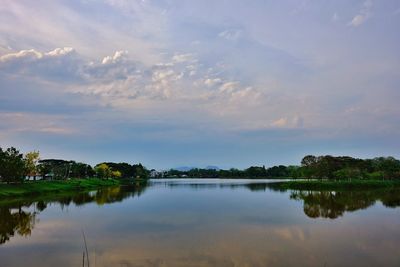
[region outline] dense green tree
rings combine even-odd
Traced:
[[[71,178],[82,178],[93,177],[95,173],[93,169],[90,165],[83,163],[79,162],[62,160],[58,159],[45,159],[39,161],[37,168],[43,177],[49,179],[61,180]]]
[[[302,172],[303,176],[307,178],[312,178],[316,175],[316,171],[317,157],[316,157],[312,155],[307,155],[301,160]]]
[[[279,177],[289,177],[289,172],[288,167],[281,165],[277,166],[274,166],[270,168],[267,169],[266,177],[270,177],[274,178]]]
[[[393,179],[400,178],[400,161],[392,157],[382,157],[371,159],[362,160],[346,156],[338,157],[334,157],[329,155],[316,157],[311,155],[309,155],[303,158],[301,170],[304,176],[308,178],[329,179],[385,179]]]
[[[301,165],[307,167],[313,166],[313,165],[317,163],[317,157],[313,155],[308,155],[304,157],[301,161]]]
[[[121,174],[121,178],[131,178],[135,177],[135,169],[133,165],[124,162],[120,163],[108,162],[104,162],[97,165],[104,164],[105,164],[110,167],[113,171],[119,171]]]
[[[313,164],[313,165],[315,172],[316,177],[322,179],[326,178],[330,179],[334,178],[334,172],[340,169],[340,167],[339,160],[332,156],[328,155],[326,156],[321,156],[317,158],[317,162]]]
[[[97,177],[102,179],[109,178],[111,177],[112,171],[110,167],[107,164],[103,163],[102,164],[96,165],[95,170]]]
[[[300,178],[304,177],[302,173],[302,171],[301,167],[297,166],[294,166],[292,165],[287,167],[287,177],[296,178]]]
[[[248,167],[245,171],[246,176],[252,178],[256,178],[267,177],[267,172],[264,166],[262,167],[254,166]]]
[[[135,175],[134,177],[138,178],[147,179],[149,176],[149,171],[140,163],[138,164],[133,165],[133,166],[135,169]]]
[[[133,164],[133,165],[123,162],[124,163],[102,162],[104,163],[97,164],[95,168],[95,169],[99,166],[104,164],[108,166],[110,168],[111,172],[110,174],[109,172],[110,177],[112,176],[112,172],[118,172],[119,173],[114,173],[119,177],[114,177],[117,178],[148,178],[149,174],[149,171],[141,164]]]
[[[376,171],[380,171],[383,175],[382,174],[382,178],[387,179],[400,178],[400,161],[396,159],[393,157],[382,157],[378,158],[374,158]]]
[[[16,148],[12,147],[4,151],[0,147],[0,176],[2,180],[8,183],[13,182],[22,182],[24,174],[25,166],[23,158],[23,154],[21,154]]]
[[[69,177],[74,178],[85,178],[92,177],[94,174],[94,172],[91,166],[87,164],[79,162],[71,161],[70,164],[70,173]]]
[[[69,178],[71,169],[71,164],[72,162],[64,160],[58,159],[45,159],[39,161],[38,169],[39,169],[41,174],[43,178],[47,179],[62,180]]]

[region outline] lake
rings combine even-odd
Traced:
[[[82,266],[84,247],[83,230],[90,256],[90,266],[292,266],[400,266],[400,190],[345,191],[341,192],[320,191],[277,191],[270,187],[267,180],[165,179],[151,181],[146,185],[136,185],[108,188],[93,192],[43,199],[23,200],[0,204],[0,267],[29,266]]]

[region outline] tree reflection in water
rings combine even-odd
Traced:
[[[63,208],[71,205],[80,206],[90,203],[95,203],[98,205],[103,205],[116,202],[122,202],[124,199],[139,196],[146,190],[147,183],[137,183],[116,187],[111,187],[92,192],[80,193],[72,195],[62,196],[46,196],[46,198],[38,198],[5,204],[0,204],[0,245],[6,243],[15,235],[24,236],[29,236],[37,222],[36,216],[47,208],[49,204],[59,204]],[[400,206],[400,188],[393,188],[391,189],[361,190],[333,191],[290,190],[290,199],[303,202],[304,213],[311,218],[326,218],[335,219],[341,216],[345,213],[367,208],[379,201],[386,207],[391,208],[395,208]],[[288,190],[282,190],[270,183],[254,182],[237,184],[233,183],[221,184],[201,184],[199,183],[187,184],[165,183],[170,187],[189,187],[196,190],[218,188],[228,188],[233,189],[246,188],[252,191],[266,191],[271,190],[281,192],[285,192]]]
[[[136,183],[116,187],[104,188],[94,192],[90,192],[80,193],[69,196],[64,196],[60,197],[54,196],[46,200],[38,199],[3,205],[0,204],[0,245],[6,243],[15,235],[24,236],[30,236],[36,222],[36,215],[45,210],[49,204],[59,204],[63,208],[72,204],[80,206],[90,203],[95,203],[98,205],[102,205],[110,203],[119,202],[127,198],[139,196],[144,192],[147,186],[147,183]]]
[[[344,215],[345,212],[351,212],[367,208],[373,205],[379,200],[385,207],[392,208],[400,207],[400,188],[393,188],[391,189],[361,190],[327,191],[301,190],[290,190],[290,199],[301,201],[303,201],[303,208],[306,215],[311,218],[324,218],[335,219]],[[277,183],[251,183],[244,186],[253,191],[264,191],[268,189],[279,192],[286,192],[287,190],[276,186]]]
[[[393,189],[391,190],[347,191],[291,191],[290,199],[303,201],[303,208],[306,215],[311,218],[326,218],[335,219],[344,215],[345,212],[351,212],[367,208],[373,205],[379,200],[385,207],[395,208],[400,206],[400,189]]]
[[[303,206],[304,212],[309,218],[324,218],[335,219],[344,215],[345,212],[351,212],[367,208],[373,205],[380,200],[385,207],[395,208],[400,206],[400,188],[368,190],[363,189],[355,190],[333,191],[298,190],[291,190],[283,189],[276,185],[280,182],[269,183],[271,182],[231,183],[223,183],[219,184],[211,183],[180,183],[168,181],[164,183],[170,187],[188,187],[196,190],[218,188],[228,188],[233,189],[246,188],[252,191],[262,191],[271,190],[277,192],[290,192],[290,199],[296,200],[304,202]]]
[[[16,232],[19,236],[29,236],[35,224],[36,218],[36,212],[27,212],[22,210],[22,206],[20,206],[16,209],[12,207],[0,207],[0,244],[4,244],[6,242],[10,240],[10,237],[14,236]]]

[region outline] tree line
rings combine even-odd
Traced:
[[[301,164],[302,175],[307,178],[324,179],[396,179],[400,179],[400,160],[396,159],[393,157],[378,157],[371,159],[360,159],[347,156],[334,157],[329,155],[325,156],[321,156],[307,155],[302,159]]]
[[[232,168],[227,170],[221,169],[208,169],[194,168],[187,171],[183,171],[172,169],[163,174],[164,177],[195,178],[270,178],[285,177],[300,178],[301,176],[299,170],[300,166],[288,166],[280,165],[267,168],[264,166],[252,166],[248,168],[243,170]]]
[[[136,178],[147,179],[149,175],[149,171],[140,163],[136,164],[123,163],[103,162],[98,164],[93,167],[88,164],[71,160],[53,159],[40,159],[40,155],[38,151],[34,151],[23,154],[13,147],[8,148],[4,150],[0,146],[0,181],[8,183],[19,183],[24,181],[28,177],[34,180],[40,179],[55,180],[63,180],[79,178],[81,179],[97,177],[103,179],[112,178],[121,179]]]
[[[173,169],[163,173],[159,173],[154,178],[160,177],[195,178],[288,178],[336,179],[400,179],[400,161],[392,157],[378,157],[371,159],[360,159],[347,156],[341,156],[337,157],[328,155],[322,156],[307,155],[301,161],[301,165],[297,166],[291,166],[280,165],[267,168],[264,166],[252,166],[243,170],[232,168],[228,170],[218,169],[204,169],[196,168],[186,171],[181,171]],[[88,164],[80,162],[57,159],[40,159],[40,155],[38,151],[29,152],[24,155],[13,147],[3,150],[0,146],[0,181],[7,182],[20,182],[24,181],[26,177],[32,177],[35,181],[38,176],[43,179],[60,180],[64,180],[74,178],[90,178],[95,177],[103,179],[110,178],[124,179],[131,178],[139,178],[146,179],[150,176],[150,171],[140,163],[136,164],[107,162],[103,162],[98,164],[93,167]]]
[[[301,161],[301,166],[290,166],[280,165],[267,168],[264,166],[252,166],[246,169],[242,170],[232,168],[228,170],[206,169],[200,169],[196,168],[186,171],[181,171],[172,169],[163,174],[164,177],[197,178],[296,178],[319,179],[332,179],[336,180],[341,179],[400,179],[400,161],[392,157],[378,157],[371,159],[360,159],[347,156],[341,156],[337,157],[328,155],[320,156],[307,155]]]

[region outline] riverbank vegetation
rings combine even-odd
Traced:
[[[57,181],[30,181],[19,184],[14,183],[12,184],[0,184],[0,197],[13,197],[30,195],[30,196],[47,194],[48,193],[69,192],[73,192],[93,190],[98,188],[119,185],[121,181],[114,179],[104,179],[93,178],[89,179],[73,179],[65,181],[61,180]]]
[[[24,155],[15,148],[12,147],[4,150],[0,147],[0,198],[41,195],[51,193],[94,190],[103,187],[117,185],[122,183],[126,184],[131,180],[138,182],[145,180],[149,177],[149,172],[141,163],[135,164],[105,162],[97,164],[93,167],[88,164],[71,160],[53,159],[40,159],[40,155],[38,151],[29,152]]]
[[[334,181],[341,180],[387,180],[400,179],[400,161],[392,157],[379,157],[371,159],[359,159],[346,156],[336,157],[328,155],[326,156],[319,156],[307,155],[302,160],[300,166],[288,166],[280,165],[267,168],[264,166],[261,167],[253,166],[243,170],[235,169],[224,170],[220,169],[199,169],[195,168],[187,171],[181,171],[172,169],[164,173],[159,174],[165,177],[192,178],[284,178],[294,178],[328,180]]]
[[[147,179],[149,175],[149,171],[140,163],[136,164],[104,162],[98,164],[93,167],[88,164],[71,160],[53,159],[40,159],[40,155],[38,151],[30,152],[24,155],[13,147],[3,150],[0,146],[0,182],[7,183],[21,184],[29,180],[35,181],[39,180],[56,181],[96,178],[105,180],[110,178],[115,179]]]

